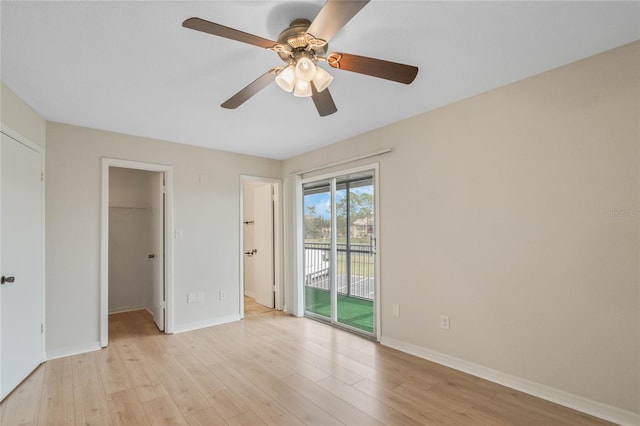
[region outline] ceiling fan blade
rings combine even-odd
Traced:
[[[276,42],[261,37],[228,27],[195,17],[191,17],[183,22],[183,27],[207,33],[226,38],[250,44],[256,46],[268,49],[280,45]]]
[[[415,78],[418,72],[418,67],[367,57],[343,53],[332,53],[327,56],[327,62],[331,67],[381,78],[406,84],[410,84]]]
[[[323,117],[335,113],[337,109],[328,88],[318,93],[314,83],[312,82],[311,86],[312,90],[312,99],[317,109],[320,116]]]
[[[328,42],[337,32],[345,26],[347,22],[361,10],[370,0],[328,0],[313,21],[307,30],[307,33],[318,39]]]
[[[259,77],[222,104],[221,107],[228,109],[234,109],[238,107],[255,95],[275,80],[276,72],[272,69]]]

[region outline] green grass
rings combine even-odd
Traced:
[[[373,334],[374,328],[373,301],[365,300],[338,294],[337,298],[338,310],[338,322],[344,324],[357,328]],[[328,291],[305,286],[305,310],[330,318],[331,314],[330,294]]]
[[[350,271],[352,275],[356,275],[362,277],[366,277],[373,278],[375,275],[374,257],[369,255],[360,255],[354,254],[351,258],[351,269]],[[346,274],[346,270],[347,262],[345,253],[339,253],[337,257],[337,269],[339,274]]]

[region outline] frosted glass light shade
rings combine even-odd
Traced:
[[[296,81],[295,74],[295,68],[293,65],[289,65],[282,70],[276,77],[276,82],[280,88],[287,92],[291,92],[294,89]]]
[[[333,79],[331,75],[323,69],[317,66],[315,77],[314,75],[313,82],[318,92],[322,92],[324,90],[329,86]]]
[[[302,80],[307,82],[312,81],[316,73],[316,67],[314,63],[309,59],[304,57],[299,59],[296,65],[295,70],[295,75],[298,80]]]
[[[311,83],[306,81],[300,80],[298,80],[295,85],[294,96],[299,97],[308,97],[312,95]]]

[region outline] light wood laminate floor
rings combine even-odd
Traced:
[[[107,349],[50,361],[42,365],[0,405],[2,426],[19,425],[301,425],[597,425],[608,423],[560,406],[391,349],[312,320],[292,317],[275,311],[248,313],[242,321],[175,335],[160,334],[146,311],[110,315],[110,343]]]

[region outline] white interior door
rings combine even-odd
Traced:
[[[274,308],[274,252],[273,248],[274,244],[273,223],[273,205],[272,184],[264,184],[256,187],[254,191],[254,244],[257,251],[253,256],[254,264],[254,287],[255,301],[267,307]]]
[[[151,183],[151,189],[152,193],[151,202],[152,207],[151,232],[151,251],[150,255],[152,263],[152,298],[151,309],[155,323],[161,332],[165,330],[165,276],[164,272],[165,268],[164,238],[164,222],[165,218],[164,211],[165,198],[164,187],[164,173],[157,172],[152,174]]]
[[[0,166],[0,230],[1,234],[0,268],[4,283],[0,287],[0,303],[1,307],[0,322],[0,391],[2,399],[9,393],[43,361],[43,340],[42,335],[43,313],[43,230],[42,226],[43,210],[42,195],[43,188],[41,176],[42,168],[42,154],[1,133]]]

